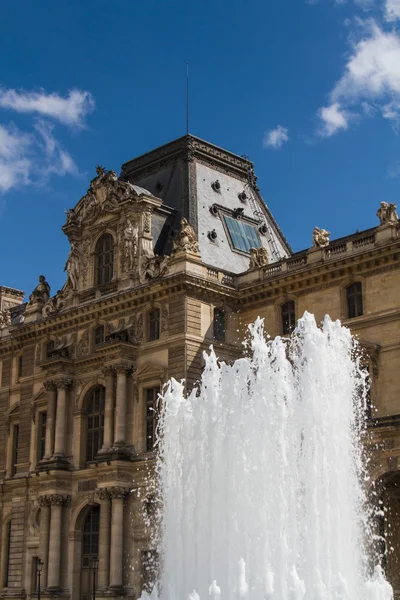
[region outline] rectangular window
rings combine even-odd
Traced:
[[[104,326],[100,326],[95,329],[95,345],[99,345],[104,343],[105,339],[105,335]]]
[[[19,440],[19,424],[15,424],[13,428],[12,449],[11,475],[12,476],[16,475],[17,469],[18,458]]]
[[[37,593],[38,589],[38,568],[37,570],[38,557],[33,557],[32,560],[32,593]]]
[[[46,435],[47,413],[42,411],[39,415],[39,431],[38,450],[39,450],[38,454],[39,460],[43,459],[45,455]]]
[[[284,304],[281,307],[282,334],[286,335],[291,334],[294,329],[296,325],[295,308],[295,301],[289,301]]]
[[[243,252],[250,253],[250,248],[259,248],[261,245],[259,237],[255,227],[242,221],[224,215],[225,222],[228,229],[232,245],[234,248]]]
[[[155,309],[150,311],[148,315],[149,323],[149,341],[154,341],[159,339],[160,335],[160,309]]]
[[[157,403],[158,405],[158,401],[159,387],[145,389],[146,407],[146,451],[152,451],[154,447],[156,433],[158,410]]]

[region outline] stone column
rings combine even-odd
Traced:
[[[56,406],[56,398],[57,390],[55,386],[53,381],[48,381],[44,383],[44,386],[47,391],[48,402],[47,409],[46,433],[45,444],[45,454],[44,459],[49,460],[53,454],[54,426]]]
[[[110,366],[106,366],[103,370],[106,380],[105,404],[104,433],[104,437],[102,450],[106,451],[112,447],[113,443],[113,431],[114,425],[113,421],[114,411],[114,369]]]
[[[48,584],[47,589],[50,591],[57,591],[60,587],[61,544],[62,520],[62,509],[64,504],[69,500],[69,496],[58,494],[53,494],[48,496],[48,501],[51,506],[50,527],[49,553],[48,562]]]
[[[48,574],[49,540],[50,528],[50,504],[47,496],[39,496],[38,500],[41,508],[40,517],[40,527],[39,550],[39,556],[43,564],[41,579],[41,584],[44,590],[47,586]]]
[[[57,390],[57,405],[55,429],[54,456],[57,457],[63,457],[65,454],[66,421],[67,395],[67,388],[71,385],[71,380],[67,379],[61,379],[56,382]]]
[[[116,591],[122,591],[123,587],[123,508],[124,498],[127,492],[126,488],[120,487],[111,487],[109,491],[112,501],[111,526],[111,547],[110,570],[110,590]]]
[[[100,506],[99,546],[99,553],[98,558],[99,562],[98,569],[98,588],[102,590],[107,589],[109,585],[110,575],[110,548],[111,526],[111,510],[110,495],[106,489],[99,489],[96,493]]]
[[[127,405],[126,407],[127,399],[127,374],[130,370],[130,367],[126,365],[120,365],[116,367],[117,377],[116,406],[116,414],[114,434],[114,445],[124,446],[126,442],[126,421]]]

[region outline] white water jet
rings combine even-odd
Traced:
[[[322,328],[318,328],[312,315],[306,312],[289,340],[265,341],[262,320],[249,327],[251,358],[240,358],[231,366],[218,362],[213,351],[208,355],[200,387],[186,399],[182,384],[172,380],[165,391],[159,434],[158,473],[162,506],[159,547],[162,559],[162,569],[158,590],[154,589],[150,597],[165,600],[390,600],[393,592],[378,567],[370,579],[368,573],[369,561],[365,542],[372,529],[367,516],[364,484],[365,472],[361,439],[365,429],[365,395],[362,372],[353,356],[355,342],[346,328],[326,317]]]

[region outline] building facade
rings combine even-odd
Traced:
[[[120,177],[99,167],[86,195],[68,213],[63,230],[70,243],[66,284],[53,296],[44,276],[24,304],[24,292],[0,286],[0,596],[18,598],[37,597],[39,583],[37,557],[43,565],[40,575],[41,596],[80,599],[92,597],[94,566],[96,597],[137,597],[155,578],[156,551],[148,534],[155,512],[152,479],[159,390],[170,377],[185,379],[188,390],[201,378],[204,352],[213,343],[220,358],[229,362],[241,356],[247,325],[261,315],[270,336],[289,334],[306,309],[320,321],[326,313],[342,320],[361,341],[370,378],[369,432],[366,441],[375,501],[383,500],[386,508],[378,525],[387,574],[400,593],[400,434],[400,381],[396,374],[400,356],[400,243],[396,206],[381,203],[377,218],[371,214],[371,229],[330,242],[328,232],[315,227],[312,247],[294,255],[260,194],[251,162],[192,136],[186,136],[123,165]]]

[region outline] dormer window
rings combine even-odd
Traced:
[[[258,233],[255,227],[250,224],[240,220],[224,215],[224,219],[229,233],[231,244],[233,248],[242,252],[250,254],[250,248],[259,248],[261,245]]]
[[[101,236],[97,243],[95,251],[96,259],[96,285],[102,285],[108,283],[113,279],[113,268],[114,254],[113,247],[114,245],[112,235],[108,233]]]

